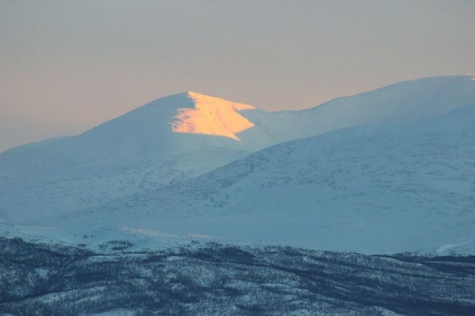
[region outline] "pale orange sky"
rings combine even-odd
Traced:
[[[161,1],[88,0],[74,1],[0,0],[0,151],[25,143],[58,136],[76,134],[160,97],[190,90],[256,106],[270,111],[311,107],[333,98],[365,91],[400,81],[429,76],[475,73],[475,37],[473,33],[473,18],[475,14],[475,0],[447,1],[432,0],[400,1],[360,0],[309,1],[257,0],[250,1],[203,0]]]

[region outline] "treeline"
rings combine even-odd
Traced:
[[[0,315],[91,315],[108,311],[129,311],[134,315],[314,315],[322,314],[343,315],[383,315],[388,311],[406,315],[475,315],[475,256],[426,257],[403,254],[392,256],[370,256],[352,253],[323,252],[279,246],[267,247],[240,247],[213,243],[197,244],[157,251],[137,252],[128,251],[133,245],[126,241],[112,241],[100,247],[102,252],[93,252],[82,245],[78,247],[25,242],[20,239],[0,238]]]

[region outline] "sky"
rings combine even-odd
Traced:
[[[179,0],[70,0],[0,0],[0,152],[18,145],[54,137],[78,134],[109,119],[114,118],[157,98],[180,92],[194,91],[252,105],[269,111],[294,110],[316,106],[327,100],[370,90],[401,81],[431,76],[475,73],[475,0],[416,0],[412,1],[382,0]]]

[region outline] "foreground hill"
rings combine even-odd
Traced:
[[[129,316],[154,315],[379,315],[471,315],[475,314],[475,257],[427,257],[402,255],[392,256],[368,256],[350,253],[322,252],[277,246],[263,248],[226,246],[215,244],[196,244],[158,251],[135,252],[129,242],[116,241],[104,244],[103,251],[94,252],[78,247],[26,243],[18,239],[0,239],[1,250],[0,263],[0,314],[5,315],[125,315]]]

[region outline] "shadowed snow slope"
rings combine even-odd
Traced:
[[[475,103],[475,83],[472,76],[446,76],[408,81],[358,95],[337,99],[308,110],[269,113],[253,107],[191,92],[174,95],[156,100],[124,115],[104,123],[78,136],[59,139],[22,146],[0,154],[0,220],[17,221],[71,212],[77,209],[87,209],[109,204],[116,199],[141,194],[198,176],[261,149],[284,141],[321,134],[339,129],[367,124],[408,122],[438,116],[457,108]],[[243,195],[245,201],[250,197]],[[404,135],[410,140],[410,135]]]
[[[475,103],[475,87],[474,76],[446,76],[426,78],[398,83],[372,91],[351,96],[336,99],[310,109],[292,112],[286,111],[275,113],[272,123],[275,127],[284,126],[299,126],[290,132],[275,130],[274,137],[287,140],[301,138],[320,134],[342,128],[374,123],[389,122],[400,122],[411,121],[441,115],[462,106],[470,105]]]
[[[101,231],[101,227],[120,225],[180,235],[199,234],[255,242],[260,241],[323,249],[341,250],[371,253],[410,251],[437,251],[475,243],[475,170],[475,106],[467,106],[438,117],[417,122],[373,125],[346,129],[314,137],[287,142],[263,150],[204,175],[175,186],[170,186],[147,194],[116,202],[111,206],[97,210],[78,212],[71,218],[45,220],[42,225],[58,225],[66,228],[71,221],[94,232]]]

